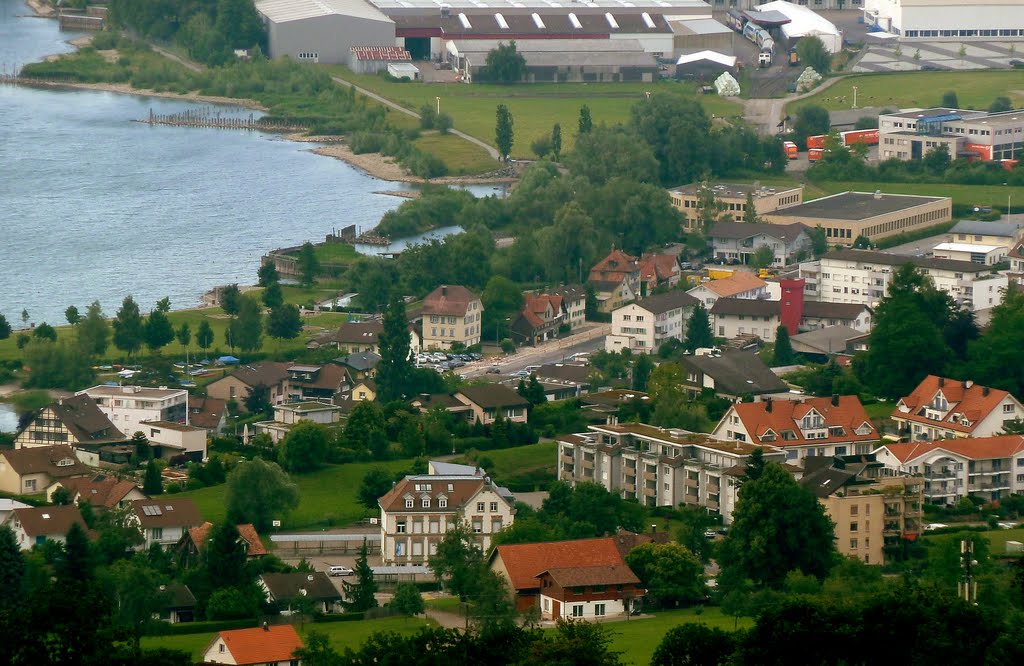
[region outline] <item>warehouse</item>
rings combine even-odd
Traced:
[[[818,199],[763,215],[764,221],[771,224],[789,224],[800,223],[812,228],[823,227],[830,245],[852,245],[856,239],[862,236],[873,242],[901,233],[908,233],[950,221],[952,217],[952,199],[945,197],[856,192],[847,191]]]
[[[980,0],[969,2],[958,0],[864,0],[864,17],[867,24],[904,38],[943,39],[1019,40],[1024,38],[1024,0]]]
[[[652,82],[658,75],[659,67],[653,55],[645,52],[637,40],[533,40],[523,43],[517,42],[517,49],[526,62],[526,82],[600,82],[623,81]],[[460,71],[465,81],[472,82],[484,66],[489,51],[497,47],[500,42],[484,40],[452,40],[446,42],[449,58],[454,68]]]
[[[1017,110],[997,113],[949,108],[915,109],[879,115],[879,159],[897,158],[904,160],[922,159],[931,149],[945,145],[950,156],[989,161],[1016,160],[1024,159],[1024,112]]]
[[[353,47],[395,47],[395,23],[377,8],[363,0],[258,0],[255,5],[267,28],[270,54],[271,59],[286,56],[299,61],[338,64],[349,64]]]
[[[777,12],[788,18],[789,22],[781,25],[780,30],[782,36],[792,45],[800,38],[806,36],[816,36],[821,39],[826,49],[831,53],[836,53],[842,50],[843,38],[842,32],[832,23],[805,6],[779,0],[756,6],[756,10],[760,12]]]

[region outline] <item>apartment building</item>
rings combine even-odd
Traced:
[[[627,348],[636,353],[653,353],[665,342],[670,339],[683,340],[686,332],[686,326],[693,309],[699,301],[686,292],[676,290],[655,295],[619,308],[612,312],[611,334],[605,338],[605,350],[611,352],[617,352]]]
[[[101,460],[105,462],[114,462],[118,452],[130,437],[125,436],[98,407],[94,401],[86,395],[77,395],[50,404],[39,413],[15,438],[15,448],[48,447],[59,444],[70,445],[79,461],[87,465],[98,466]]]
[[[803,186],[788,188],[763,187],[757,184],[738,184],[722,183],[711,185],[704,183],[693,183],[685,186],[669,190],[671,202],[684,216],[684,230],[688,232],[696,230],[703,231],[700,227],[700,212],[702,201],[709,193],[721,208],[721,215],[729,214],[735,219],[742,219],[746,213],[748,196],[752,198],[757,215],[763,215],[769,212],[803,203]]]
[[[754,299],[769,299],[768,283],[748,271],[736,271],[729,277],[703,282],[686,292],[700,301],[710,310],[717,300],[721,298]]]
[[[492,536],[514,521],[514,498],[507,490],[492,483],[490,478],[473,475],[419,475],[406,477],[379,499],[383,565],[427,565],[447,531],[459,521],[468,524],[477,536],[478,544],[485,553],[489,551]]]
[[[773,251],[773,266],[782,267],[795,262],[805,253],[811,253],[811,241],[807,227],[801,224],[786,225],[780,224],[754,224],[739,222],[721,221],[715,223],[708,234],[708,240],[715,258],[749,264],[754,254],[762,247],[767,247]]]
[[[558,437],[558,479],[572,483],[595,482],[627,499],[635,499],[645,506],[696,506],[721,514],[725,523],[730,523],[738,485],[724,472],[738,466],[745,466],[748,457],[755,449],[763,449],[766,459],[784,463],[786,454],[774,446],[723,440],[704,434],[672,429],[664,429],[638,423],[622,423],[611,425],[591,425],[587,432]]]
[[[964,381],[929,375],[907,396],[900,399],[891,417],[901,434],[914,441],[993,436],[1003,432],[1008,422],[1024,417],[1024,405],[1008,392],[979,385],[970,380]]]
[[[1024,439],[1019,434],[979,438],[963,438],[924,442],[889,443],[882,446],[874,452],[877,460],[884,464],[886,473],[890,475],[909,474],[923,479],[925,502],[952,506],[965,497],[969,496],[988,502],[996,501],[1012,494],[1024,494]]]
[[[730,339],[744,335],[755,335],[766,342],[774,342],[778,327],[786,321],[787,309],[791,305],[781,301],[758,300],[731,298],[720,298],[710,310],[713,331],[716,336]],[[872,325],[872,313],[866,304],[807,301],[800,304],[800,309],[797,315],[797,331],[813,331],[831,326],[844,325],[864,333],[870,332]]]
[[[1006,275],[992,272],[991,268],[977,263],[900,255],[868,250],[844,249],[827,253],[818,261],[799,264],[799,277],[805,280],[805,291],[809,297],[823,302],[842,303],[862,303],[873,307],[887,294],[893,274],[903,265],[910,264],[932,279],[937,289],[947,292],[960,306],[978,313],[984,312],[1000,304],[1008,282]]]
[[[86,395],[94,401],[99,409],[107,416],[116,427],[130,436],[137,430],[143,430],[140,424],[150,421],[188,422],[188,389],[155,388],[138,386],[117,386],[99,385],[77,392],[78,396]]]
[[[995,113],[980,111],[945,108],[929,108],[903,111],[880,115],[879,120],[879,159],[919,160],[939,146],[945,146],[951,158],[961,157],[988,161],[1017,160],[1024,158],[1024,115],[1017,110]]]
[[[483,306],[479,297],[467,288],[456,285],[443,285],[438,287],[424,299],[422,309],[423,330],[422,335],[422,348],[427,349],[448,350],[454,343],[461,343],[465,348],[480,343]]]

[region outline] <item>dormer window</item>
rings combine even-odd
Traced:
[[[824,420],[821,415],[813,411],[803,417],[802,422],[802,429],[806,430],[809,429],[819,428],[823,426]]]
[[[410,509],[414,507],[414,500],[411,498],[406,498],[405,501],[405,508]]]
[[[945,411],[949,409],[949,404],[946,398],[939,392],[933,399],[932,404],[932,408],[939,411]]]
[[[440,498],[438,501],[438,506],[441,508],[447,508],[447,499],[445,498]]]
[[[421,507],[424,508],[428,508],[431,506],[431,502],[430,497],[423,497],[421,500]]]

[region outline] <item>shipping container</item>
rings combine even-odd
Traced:
[[[799,57],[795,48],[789,50],[788,61],[789,66],[797,66],[799,63]]]
[[[815,148],[820,149],[824,148],[825,143],[826,135],[816,135],[807,137],[806,144],[808,149]]]
[[[783,142],[784,150],[788,159],[794,160],[798,158],[798,147],[794,142],[788,141]]]
[[[879,141],[879,129],[867,129],[865,130],[854,130],[842,132],[840,135],[845,146],[849,147],[857,143],[863,143],[869,145],[878,145]]]
[[[823,154],[823,149],[819,148],[810,148],[808,151],[808,162],[816,162],[820,160]]]

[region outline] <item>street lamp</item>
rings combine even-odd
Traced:
[[[436,99],[437,107],[437,114],[440,115],[440,97],[438,96],[434,99]]]
[[[856,109],[857,107],[857,97],[858,87],[856,86],[852,86],[853,96],[853,104],[852,108]]]

